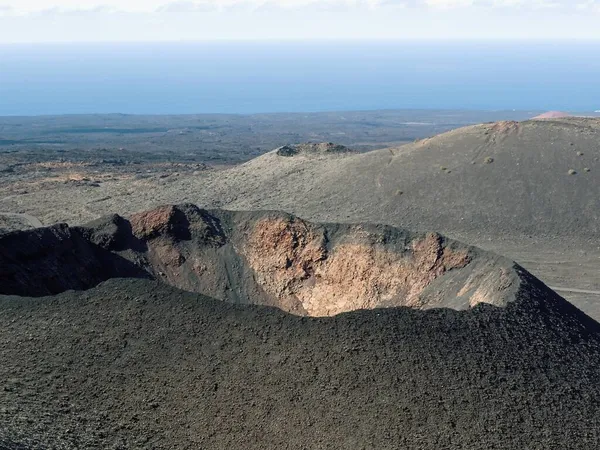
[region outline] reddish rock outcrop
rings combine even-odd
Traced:
[[[369,309],[388,305],[423,306],[419,296],[431,282],[449,270],[465,267],[471,260],[466,248],[455,251],[445,246],[441,236],[432,233],[413,241],[407,250],[399,252],[388,249],[379,234],[370,232],[359,226],[351,227],[342,240],[328,252],[326,230],[295,218],[266,218],[257,222],[249,233],[242,251],[256,275],[256,280],[265,291],[287,304],[296,304],[312,316],[327,316],[358,309]]]
[[[169,229],[172,224],[172,220],[175,213],[175,209],[172,205],[167,205],[149,211],[133,214],[129,219],[134,236],[140,239],[151,239],[169,231]]]

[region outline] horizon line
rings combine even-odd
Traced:
[[[450,36],[446,37],[434,37],[430,38],[424,37],[396,37],[392,38],[370,37],[355,38],[347,37],[331,38],[327,37],[305,38],[290,37],[276,38],[244,38],[240,39],[234,38],[178,39],[144,40],[80,40],[76,41],[70,40],[18,41],[0,41],[0,46],[21,45],[29,45],[33,44],[46,45],[65,44],[69,45],[86,44],[178,44],[231,43],[274,43],[333,42],[375,42],[400,43],[423,42],[448,43],[483,43],[506,42],[553,43],[583,42],[590,43],[600,43],[600,37],[585,38],[581,37],[565,37],[561,38],[549,37],[510,37],[506,36],[490,37],[459,37]]]

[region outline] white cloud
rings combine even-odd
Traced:
[[[309,5],[316,5],[320,3],[335,4],[343,6],[370,5],[380,3],[376,0],[170,0],[32,0],[0,0],[0,8],[10,8],[14,13],[23,15],[42,12],[50,10],[63,12],[82,11],[93,11],[99,9],[131,13],[149,13],[167,11],[213,10],[234,7],[256,8],[270,5],[287,8],[291,8]]]
[[[64,12],[79,11],[92,11],[100,9],[119,11],[138,12],[147,12],[152,10],[165,3],[164,0],[130,0],[123,2],[116,0],[0,0],[0,7],[7,6],[11,8],[13,13],[22,15],[50,11]]]
[[[561,7],[567,9],[576,9],[576,4],[571,0],[423,0],[426,5],[432,8],[448,9],[455,8],[480,7],[502,8],[518,10],[528,9],[556,8]],[[588,0],[594,3],[599,0]]]
[[[577,5],[577,10],[588,11],[593,11],[600,12],[600,0],[586,0],[588,1],[582,0],[584,1],[580,1]]]
[[[431,7],[438,8],[450,8],[463,7],[472,6],[475,0],[425,0],[426,5]]]
[[[128,0],[0,0],[0,44],[11,42],[65,42],[154,41],[280,39],[575,39],[600,39],[600,0]]]
[[[76,11],[106,11],[134,13],[173,12],[185,12],[215,10],[220,10],[233,8],[250,9],[289,8],[308,7],[321,9],[342,8],[381,8],[393,6],[403,6],[422,7],[434,9],[447,9],[477,7],[499,7],[520,9],[525,8],[534,8],[559,7],[576,10],[587,9],[596,9],[600,4],[600,0],[525,0],[0,0],[0,14],[10,14],[23,15],[51,11],[66,13]]]

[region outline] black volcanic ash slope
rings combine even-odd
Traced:
[[[476,449],[595,449],[600,439],[600,326],[526,274],[517,300],[502,308],[482,304],[468,311],[441,309],[423,311],[406,308],[353,312],[329,318],[309,318],[290,315],[273,308],[233,305],[184,292],[156,282],[141,280],[111,280],[85,292],[68,292],[52,297],[38,298],[0,297],[0,448],[19,449],[57,448],[248,449],[428,449],[453,448]]]

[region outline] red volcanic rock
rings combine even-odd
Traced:
[[[170,222],[174,214],[174,210],[173,206],[169,205],[167,206],[163,206],[152,210],[134,214],[130,217],[130,221],[133,234],[138,238],[142,239],[154,237],[168,230]]]
[[[533,118],[534,119],[545,119],[562,118],[569,117],[573,116],[571,114],[559,111],[551,111],[544,113]]]

